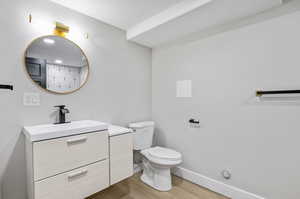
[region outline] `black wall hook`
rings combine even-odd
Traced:
[[[13,89],[13,85],[1,85],[0,83],[0,89],[14,90]]]

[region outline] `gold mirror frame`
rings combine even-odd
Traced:
[[[24,66],[24,70],[30,80],[31,81],[40,89],[49,93],[60,95],[66,95],[74,93],[78,91],[87,84],[90,74],[90,65],[89,60],[85,53],[82,49],[81,47],[71,40],[65,37],[56,35],[45,35],[34,39],[28,44],[24,52],[23,61]],[[58,92],[46,89],[41,86],[32,79],[26,67],[26,53],[29,47],[36,41],[46,37],[57,37],[62,38],[72,43],[77,47],[79,48],[82,53],[86,58],[87,65],[88,69],[87,76],[84,83],[78,88],[72,91],[64,92],[65,93],[59,92]]]

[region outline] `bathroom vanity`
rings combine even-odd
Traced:
[[[83,199],[108,187],[113,184],[130,177],[133,173],[133,153],[132,134],[130,130],[125,128],[107,125],[107,124],[95,121],[78,121],[72,123],[56,125],[51,124],[27,127],[24,127],[23,131],[26,136],[26,151],[28,186],[28,198],[31,199]]]

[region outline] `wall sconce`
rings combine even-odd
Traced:
[[[29,23],[34,24],[39,30],[41,27],[43,32],[53,31],[53,34],[57,36],[66,37],[68,34],[69,33],[71,37],[74,36],[77,38],[78,38],[78,34],[80,38],[81,37],[88,39],[89,39],[89,34],[87,33],[80,33],[77,31],[70,31],[70,27],[62,23],[58,22],[49,22],[47,19],[46,21],[44,20],[33,19],[33,15],[31,14],[29,14],[29,18],[28,19]]]
[[[69,27],[59,22],[55,22],[54,36],[55,35],[63,37],[67,37],[66,36],[69,32]]]
[[[32,23],[32,14],[29,14],[29,23]]]

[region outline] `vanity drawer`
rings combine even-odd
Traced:
[[[33,155],[34,181],[36,181],[68,171],[77,168],[108,158],[108,131],[101,131],[103,132],[98,132],[79,135],[49,140],[38,142],[33,143]]]
[[[52,177],[46,179],[35,183],[35,199],[83,199],[108,187],[109,185],[109,163],[107,159],[103,161],[99,162],[65,173]]]

